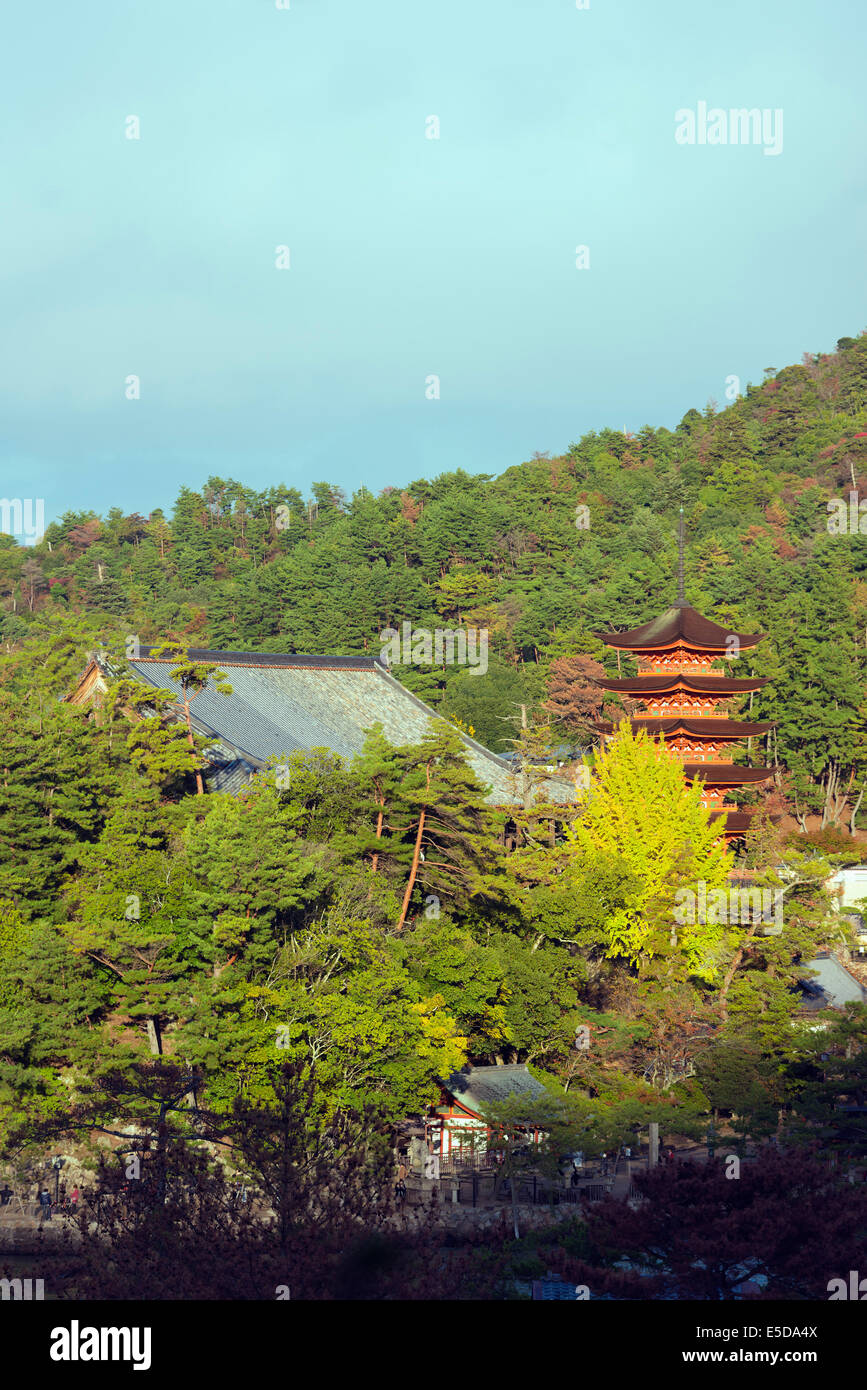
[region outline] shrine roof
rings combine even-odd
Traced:
[[[661,650],[681,643],[709,650],[728,651],[732,637],[737,637],[739,648],[755,646],[765,634],[738,634],[706,618],[688,604],[676,603],[660,615],[634,629],[618,633],[597,632],[593,634],[610,647],[631,650]]]
[[[442,1081],[443,1087],[463,1106],[478,1115],[486,1104],[501,1101],[513,1095],[521,1095],[533,1100],[545,1094],[545,1087],[531,1075],[524,1064],[504,1066],[480,1066],[454,1072]]]
[[[761,689],[768,683],[770,677],[730,678],[722,675],[694,676],[685,671],[673,674],[645,675],[622,679],[596,679],[594,683],[600,687],[613,692],[628,694],[634,693],[659,694],[683,690],[689,693],[731,695]]]

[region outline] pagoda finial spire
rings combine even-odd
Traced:
[[[677,606],[683,607],[687,606],[684,595],[684,509],[682,504],[679,510],[678,539],[678,585]]]

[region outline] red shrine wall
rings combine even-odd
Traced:
[[[637,694],[632,697],[646,705],[646,715],[653,717],[670,717],[676,714],[697,718],[728,717],[726,711],[717,709],[718,701],[711,697],[704,697],[684,692],[674,692],[663,696],[645,697]]]

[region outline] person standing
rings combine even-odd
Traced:
[[[405,1181],[407,1174],[407,1169],[405,1163],[401,1161],[397,1170],[397,1176],[395,1184],[395,1197],[400,1198],[405,1197],[406,1193],[406,1185]]]
[[[42,1221],[51,1220],[51,1197],[47,1188],[43,1187],[39,1194],[38,1199],[41,1211],[41,1217]]]

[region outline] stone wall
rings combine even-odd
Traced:
[[[511,1234],[513,1227],[513,1216],[511,1204],[477,1207],[441,1201],[432,1211],[429,1205],[408,1206],[392,1217],[392,1224],[402,1229],[413,1229],[434,1219],[451,1232],[460,1231],[475,1233],[481,1230],[504,1230]],[[554,1227],[563,1222],[583,1216],[582,1208],[578,1204],[558,1205],[552,1209],[548,1206],[519,1204],[516,1209],[519,1230],[522,1234],[531,1229],[536,1230]]]
[[[0,1260],[3,1254],[38,1254],[47,1253],[58,1248],[63,1244],[72,1244],[80,1240],[80,1236],[76,1228],[68,1221],[55,1217],[41,1228],[37,1221],[27,1218],[20,1218],[16,1220],[0,1220]],[[64,1242],[63,1235],[64,1231],[68,1232]]]

